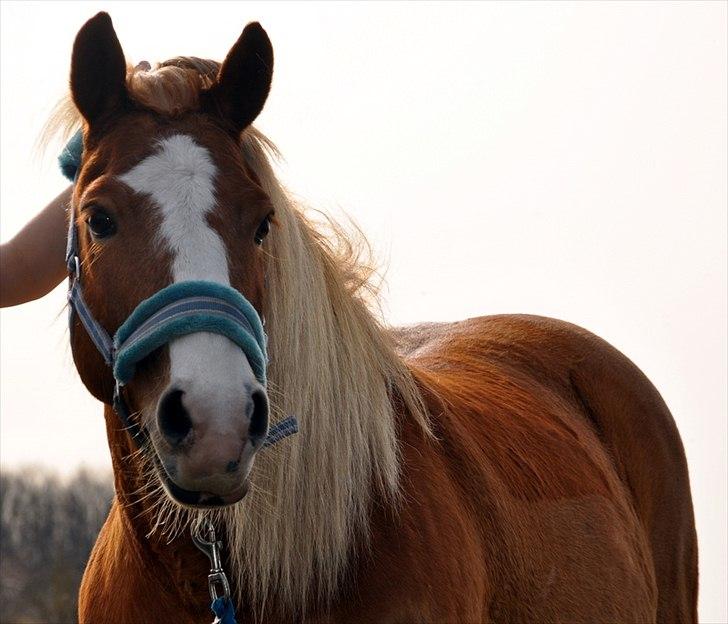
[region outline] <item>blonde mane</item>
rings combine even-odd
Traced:
[[[270,158],[277,154],[272,142],[252,127],[242,133],[242,152],[274,204],[277,225],[266,243],[270,258],[267,273],[266,329],[269,336],[269,392],[273,423],[292,413],[300,420],[300,433],[260,454],[254,466],[250,494],[235,506],[211,513],[227,527],[227,548],[233,559],[232,582],[239,594],[260,615],[269,600],[288,613],[300,613],[311,599],[330,600],[356,547],[366,546],[369,515],[375,496],[397,505],[400,470],[395,403],[419,423],[425,435],[430,433],[426,409],[410,371],[396,351],[393,339],[371,311],[370,270],[360,259],[361,244],[332,220],[325,227],[312,221],[276,178]],[[176,59],[147,72],[130,69],[127,82],[133,98],[144,105],[172,116],[196,107],[198,91],[208,85],[219,65],[197,59]],[[180,510],[165,498],[159,501],[156,525],[173,536],[198,515]],[[69,98],[59,105],[48,127],[71,129],[78,126],[79,116]]]

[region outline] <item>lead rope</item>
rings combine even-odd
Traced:
[[[213,524],[207,517],[194,524],[191,529],[191,534],[194,544],[209,558],[211,567],[208,577],[208,585],[210,596],[212,600],[211,609],[216,617],[212,624],[236,624],[234,608],[230,594],[230,588],[228,580],[221,563],[220,552],[223,546],[222,541],[217,539]]]

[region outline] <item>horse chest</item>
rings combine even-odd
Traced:
[[[79,597],[79,623],[112,622],[116,624],[136,624],[140,622],[167,621],[183,624],[197,624],[210,620],[209,601],[204,573],[205,563],[191,544],[186,548],[168,548],[167,554],[161,558],[149,548],[134,539],[120,512],[119,504],[115,501],[93,549],[81,585]],[[198,572],[194,575],[192,567]]]

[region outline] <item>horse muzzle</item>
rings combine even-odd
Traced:
[[[152,436],[153,446],[163,472],[162,476],[169,494],[178,502],[188,505],[216,505],[236,503],[247,491],[246,483],[256,454],[264,445],[268,431],[268,399],[264,388],[253,376],[245,362],[237,362],[234,355],[240,355],[239,350],[226,353],[233,358],[221,357],[208,365],[213,371],[212,379],[196,374],[181,376],[178,362],[176,374],[158,402],[154,426],[157,434]],[[191,349],[208,347],[210,355],[220,353],[225,356],[224,344],[215,344],[221,337],[200,335],[181,340]],[[179,355],[180,347],[175,341],[170,345],[173,372],[176,364],[174,357]],[[225,372],[233,377],[220,377]],[[222,379],[222,383],[216,383],[215,378]],[[198,361],[205,362],[206,358],[202,357]],[[249,373],[245,379],[246,367]]]

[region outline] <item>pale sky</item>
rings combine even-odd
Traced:
[[[260,20],[274,43],[276,66],[272,93],[258,124],[283,150],[288,185],[311,204],[326,210],[345,211],[361,225],[387,268],[383,310],[391,324],[523,311],[570,320],[600,335],[632,358],[662,393],[680,429],[689,459],[701,550],[701,622],[726,622],[726,343],[727,86],[726,3],[664,3],[404,4],[3,2],[0,17],[0,236],[4,242],[65,186],[52,151],[42,160],[34,156],[33,145],[51,108],[67,84],[71,44],[80,25],[98,10],[109,10],[129,61],[156,61],[182,54],[222,59],[248,21]],[[33,463],[67,472],[80,465],[109,466],[101,408],[79,382],[69,355],[63,285],[40,301],[1,312],[0,459],[4,467]]]

